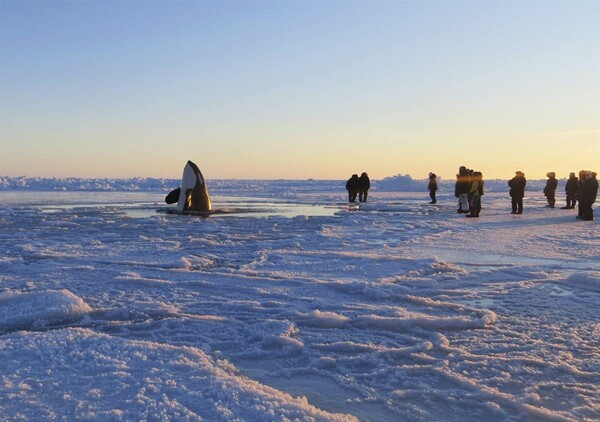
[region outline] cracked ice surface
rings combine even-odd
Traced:
[[[455,213],[454,197],[441,195],[437,206],[427,206],[427,194],[373,192],[371,200],[358,211],[348,211],[341,193],[278,194],[269,199],[213,197],[214,205],[232,212],[207,218],[156,213],[165,194],[110,193],[49,193],[19,200],[34,193],[0,193],[0,390],[0,414],[4,420],[201,420],[443,420],[598,420],[600,404],[600,231],[598,223],[575,221],[574,211],[544,208],[542,195],[529,194],[523,216],[510,215],[506,194],[485,194],[481,218],[469,220]]]

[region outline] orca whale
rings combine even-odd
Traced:
[[[165,201],[168,205],[177,202],[177,211],[182,212],[190,211],[195,212],[210,212],[212,208],[211,202],[203,175],[197,166],[192,161],[188,161],[184,168],[180,187],[172,191],[166,196]]]

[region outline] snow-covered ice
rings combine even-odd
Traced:
[[[166,193],[0,191],[0,419],[7,420],[286,420],[456,421],[511,420],[591,421],[600,419],[600,231],[598,223],[575,220],[576,210],[546,209],[542,192],[527,192],[524,215],[510,215],[510,200],[504,191],[484,195],[482,217],[470,220],[456,213],[455,197],[440,191],[437,205],[428,205],[428,194],[374,191],[359,211],[348,211],[342,183],[338,192],[313,180],[307,192],[294,186],[283,196],[284,181],[263,182],[254,189],[248,181],[211,190],[214,208],[228,211],[208,218],[157,213]]]

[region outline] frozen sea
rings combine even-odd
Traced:
[[[600,225],[575,219],[576,210],[546,209],[541,192],[527,194],[524,215],[511,215],[508,195],[501,192],[484,195],[482,217],[473,220],[457,214],[454,196],[442,193],[437,205],[428,205],[428,193],[372,192],[368,204],[349,211],[344,192],[296,190],[284,195],[277,189],[248,197],[246,189],[213,196],[213,208],[220,212],[207,218],[159,213],[166,193],[0,191],[0,420],[185,421],[330,421],[598,421],[600,414]]]

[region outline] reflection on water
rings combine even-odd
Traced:
[[[195,216],[215,218],[216,217],[259,217],[282,216],[290,218],[300,216],[333,216],[337,210],[321,205],[317,205],[297,203],[283,203],[266,201],[262,199],[238,197],[223,197],[219,198],[213,198],[213,211],[206,213],[202,212],[196,213],[188,213],[184,214],[176,212],[175,207],[162,207],[157,210],[153,209],[152,211],[161,213],[176,218]],[[149,217],[143,214],[148,210],[144,209],[128,210],[128,215],[139,217]]]
[[[137,203],[141,204],[152,203],[163,203],[165,195],[158,193],[136,192],[65,192],[61,191],[53,192],[45,191],[41,192],[33,191],[6,191],[0,193],[0,205],[13,208],[26,206],[66,208],[108,206],[125,206]]]
[[[47,213],[63,212],[67,210],[103,209],[116,208],[123,211],[131,218],[148,218],[160,216],[174,218],[183,218],[198,217],[194,215],[183,215],[175,213],[171,214],[166,211],[175,211],[175,206],[167,206],[164,202],[165,194],[134,192],[48,192],[10,191],[0,193],[0,206],[8,208],[36,207]],[[210,218],[229,217],[261,217],[282,216],[290,218],[300,216],[334,216],[339,208],[330,206],[272,201],[262,198],[212,196],[213,212],[209,213]],[[200,214],[201,217],[207,217],[207,214]]]

